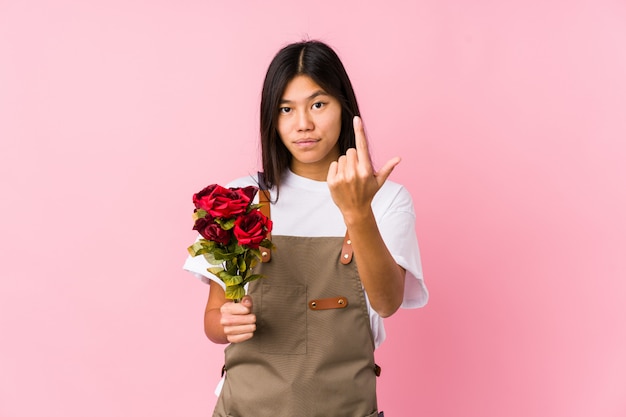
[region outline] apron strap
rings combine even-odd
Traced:
[[[346,234],[344,238],[342,249],[340,260],[341,263],[345,265],[349,264],[352,260],[353,254],[353,249],[351,240],[350,240],[348,232],[346,232]]]
[[[271,219],[270,198],[269,191],[262,172],[258,172],[259,198],[259,204],[261,204],[260,211],[264,215],[269,219]],[[271,248],[264,247],[260,246],[259,249],[261,253],[261,262],[265,263],[271,261]],[[268,237],[271,241],[271,232]]]

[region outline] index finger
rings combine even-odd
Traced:
[[[250,314],[251,310],[248,306],[242,303],[237,303],[230,301],[223,304],[220,310],[222,314],[239,315],[245,315]]]
[[[371,166],[371,160],[370,156],[366,137],[363,125],[362,120],[358,115],[353,118],[353,125],[355,133],[355,143],[356,147],[357,155],[359,162],[363,161],[367,161]]]

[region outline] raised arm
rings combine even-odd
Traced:
[[[374,196],[400,161],[399,157],[390,159],[379,171],[375,171],[372,165],[362,121],[359,117],[354,117],[356,149],[352,148],[330,165],[327,180],[333,200],[342,213],[353,247],[360,277],[373,309],[382,317],[387,317],[396,312],[403,300],[405,271],[396,263],[381,237],[371,206]]]

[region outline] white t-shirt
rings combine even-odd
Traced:
[[[403,186],[387,180],[372,200],[372,208],[381,236],[397,264],[406,270],[404,298],[401,308],[418,308],[424,306],[428,299],[428,292],[424,284],[418,244],[415,232],[415,216],[411,196]],[[271,206],[271,216],[273,223],[272,235],[279,235],[317,237],[345,237],[346,227],[340,211],[333,201],[326,182],[308,179],[287,171],[281,183],[278,201]],[[203,256],[193,257],[189,256],[184,265],[184,269],[193,273],[207,283],[212,280],[225,287],[221,280],[207,271],[209,265]],[[368,302],[370,322],[376,348],[386,339],[383,320],[371,307]],[[256,177],[251,176],[238,179],[227,185],[227,187],[243,187],[256,184]],[[272,201],[276,197],[272,191]]]

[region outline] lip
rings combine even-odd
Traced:
[[[295,141],[294,142],[295,145],[302,148],[311,147],[318,143],[321,139],[309,138],[302,138],[304,139],[299,139]]]

